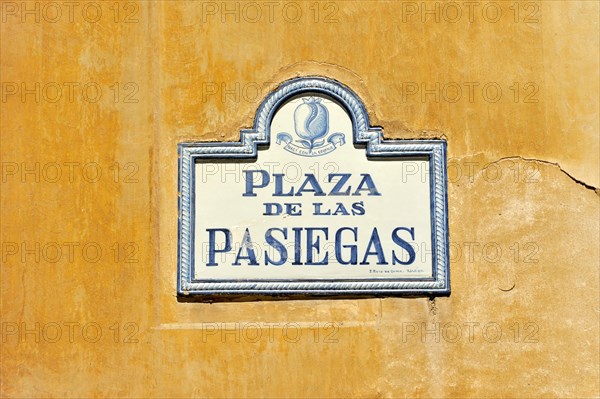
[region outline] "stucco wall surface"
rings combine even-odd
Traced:
[[[0,2],[1,122],[1,325],[0,396],[14,398],[71,397],[366,397],[599,397],[599,366],[599,5],[598,1],[495,1],[456,2],[368,1],[200,2],[178,1]],[[177,144],[186,140],[235,141],[241,128],[250,127],[261,99],[287,78],[318,75],[340,80],[364,100],[373,125],[382,126],[386,138],[445,138],[448,142],[449,207],[452,296],[439,298],[320,299],[202,303],[181,303],[176,299],[177,231]]]

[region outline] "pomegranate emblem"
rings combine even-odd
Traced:
[[[289,133],[282,132],[277,135],[277,144],[283,144],[286,150],[295,154],[305,156],[317,156],[326,154],[332,151],[338,146],[345,144],[345,135],[342,133],[333,133],[326,141],[324,138],[329,132],[329,113],[327,107],[322,103],[322,98],[310,97],[302,98],[303,102],[294,109],[294,127],[296,134],[301,140],[294,141]]]
[[[321,98],[303,98],[303,103],[296,108],[294,114],[295,130],[297,135],[304,140],[299,140],[299,143],[310,150],[324,144],[324,140],[318,140],[328,134],[329,115],[326,107],[321,102]]]

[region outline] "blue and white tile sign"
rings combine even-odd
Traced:
[[[450,293],[449,276],[446,168],[446,142],[442,140],[383,140],[381,129],[370,126],[367,112],[358,96],[339,82],[319,77],[308,77],[287,81],[266,97],[256,112],[253,129],[241,131],[240,142],[183,143],[179,145],[179,246],[178,295],[229,295],[446,295]]]

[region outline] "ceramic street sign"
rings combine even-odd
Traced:
[[[253,130],[242,130],[240,142],[208,143],[183,143],[179,145],[179,250],[178,295],[299,294],[342,295],[448,295],[450,290],[449,279],[446,169],[446,142],[442,140],[383,140],[381,129],[371,127],[366,110],[357,95],[338,82],[324,78],[311,77],[287,81],[267,97],[257,110]]]

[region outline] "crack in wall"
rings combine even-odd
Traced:
[[[428,299],[428,306],[429,314],[432,316],[436,316],[438,311],[438,310],[435,297],[431,297],[429,298]]]
[[[578,179],[561,167],[561,165],[557,162],[553,162],[535,158],[526,158],[518,155],[516,156],[510,156],[502,157],[494,161],[490,161],[481,169],[482,171],[486,169],[491,165],[510,160],[528,162],[535,162],[541,164],[554,166],[559,168],[559,170],[569,177],[573,181],[589,190],[594,191],[600,197],[600,188],[596,187]],[[422,140],[426,139],[431,140],[444,140],[449,141],[445,134],[433,130],[411,130],[410,133],[416,135],[412,137],[393,138],[385,138],[385,129],[384,131],[384,140]],[[481,153],[452,158],[457,159],[473,158],[479,155],[484,156],[486,154],[479,152]]]
[[[583,181],[576,178],[568,172],[561,167],[559,163],[542,160],[534,158],[526,158],[519,156],[510,156],[506,157],[502,157],[495,161],[489,162],[482,170],[482,171],[486,169],[491,165],[494,165],[504,161],[513,161],[534,162],[545,165],[549,165],[554,166],[559,168],[559,170],[569,177],[573,181],[589,190],[594,191],[596,195],[600,196],[600,189],[588,184]]]
[[[591,185],[577,178],[561,167],[559,163],[536,158],[527,158],[517,155],[515,156],[508,156],[502,157],[494,161],[486,161],[487,163],[477,172],[478,174],[487,169],[491,166],[505,161],[528,162],[534,162],[543,165],[548,165],[556,167],[573,181],[587,189],[595,192],[596,195],[600,196],[600,188]],[[480,152],[478,153],[457,157],[449,158],[448,161],[460,161],[471,158],[475,158],[479,156],[485,157],[485,153]]]

